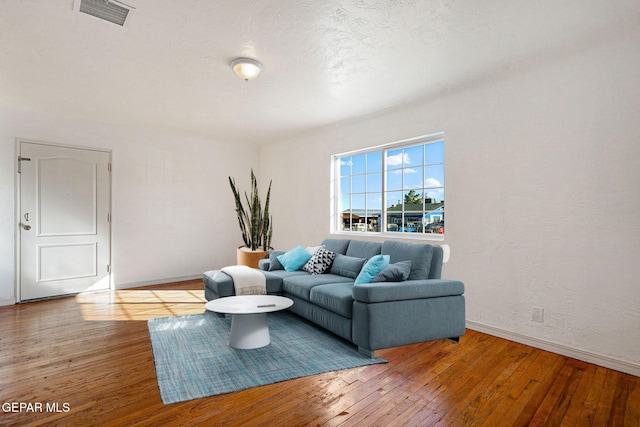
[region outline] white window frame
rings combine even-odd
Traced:
[[[330,193],[330,228],[331,234],[342,235],[394,238],[427,240],[432,241],[444,241],[446,234],[416,232],[393,232],[387,231],[387,177],[386,152],[434,142],[445,141],[444,132],[430,134],[363,149],[355,150],[332,155],[331,162]],[[339,159],[345,157],[365,154],[374,152],[382,152],[382,188],[381,192],[382,202],[380,231],[351,231],[342,229],[342,212],[339,211],[340,205],[340,168]],[[443,168],[445,163],[443,158]],[[401,191],[406,191],[405,187]],[[370,194],[365,191],[365,195]]]

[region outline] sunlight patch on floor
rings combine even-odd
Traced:
[[[99,292],[79,295],[75,297],[81,309],[83,319],[89,321],[145,321],[151,318],[180,316],[205,312],[204,306],[206,302],[202,290],[142,290],[130,289],[110,292]]]

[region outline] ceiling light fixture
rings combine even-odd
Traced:
[[[263,67],[261,63],[255,60],[247,58],[237,58],[232,60],[230,64],[234,71],[238,76],[246,81],[254,79],[259,75]]]

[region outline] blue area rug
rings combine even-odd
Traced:
[[[222,318],[210,312],[187,316],[150,319],[148,323],[154,358],[157,378],[163,403],[167,404],[236,391],[314,374],[387,362],[380,358],[371,359],[359,353],[355,345],[286,311],[267,314],[272,343],[262,348],[248,350],[239,350],[228,347],[231,317]]]

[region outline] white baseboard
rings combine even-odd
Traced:
[[[470,321],[466,321],[466,327],[469,329],[530,346],[597,365],[636,376],[640,377],[640,365],[620,360],[590,352],[535,338],[476,322]]]
[[[185,276],[163,279],[152,280],[139,282],[135,282],[123,284],[115,284],[115,290],[135,288],[149,286],[153,285],[170,283],[190,280],[201,279],[203,274],[196,274],[198,275]],[[10,299],[4,299],[0,298],[0,306],[7,306],[16,304],[16,300],[12,298]]]
[[[4,306],[13,305],[16,303],[15,299],[11,298],[12,299],[0,299],[0,306]]]
[[[185,276],[163,279],[159,279],[137,282],[128,283],[122,284],[115,284],[115,289],[117,290],[135,288],[148,286],[162,284],[184,281],[190,280],[201,279],[203,274],[197,274],[199,275]]]

